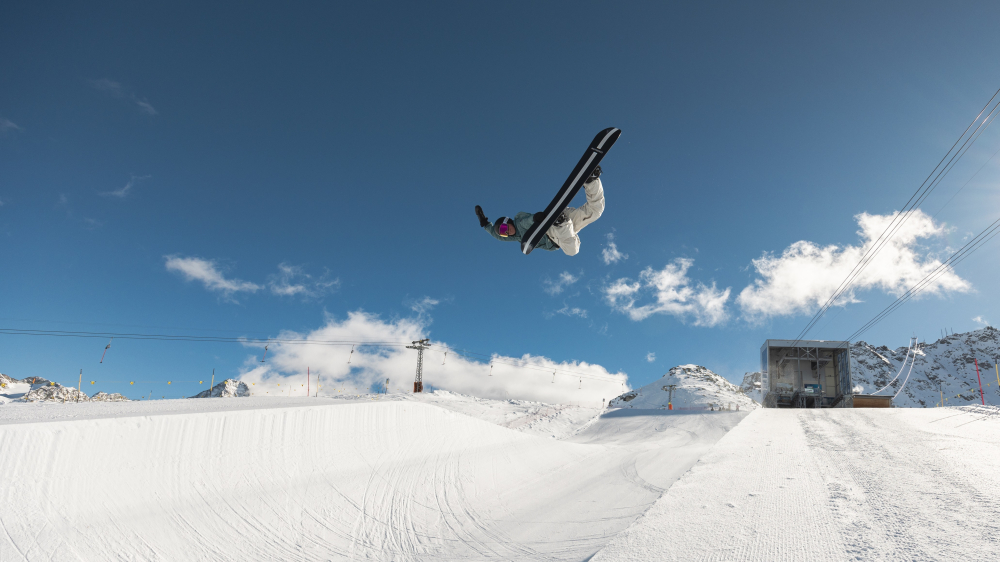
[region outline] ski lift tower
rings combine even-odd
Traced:
[[[429,339],[423,339],[421,340],[413,341],[411,346],[406,346],[407,349],[416,349],[418,353],[416,376],[414,384],[414,393],[419,393],[423,391],[422,378],[422,366],[423,350],[430,348]]]

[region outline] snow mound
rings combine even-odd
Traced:
[[[36,407],[21,403],[0,408],[0,473],[5,481],[16,482],[0,506],[4,534],[0,542],[0,560],[104,560],[110,551],[123,560],[513,560],[558,562],[585,560],[640,517],[746,414],[742,412],[680,415],[658,410],[618,410],[606,414],[571,439],[558,440],[490,423],[439,406],[431,400],[502,419],[522,406],[503,401],[481,402],[457,395],[423,396],[407,401],[388,395],[362,395],[358,399],[249,397],[238,400],[168,400],[81,404],[69,407]],[[520,418],[541,413],[547,406],[531,404]],[[4,423],[5,410],[17,414]],[[50,423],[23,423],[32,418]]]
[[[21,382],[9,376],[2,373],[0,373],[0,389],[5,385],[11,385]]]
[[[674,367],[659,380],[616,397],[609,404],[610,408],[663,409],[667,408],[669,397],[669,385],[675,385],[672,402],[674,410],[699,410],[727,408],[753,409],[757,404],[742,392],[740,387],[731,383],[721,376],[702,366],[690,364]]]
[[[223,397],[245,397],[250,396],[250,390],[246,383],[233,379],[228,379],[216,385],[212,389],[200,392],[191,398]]]
[[[130,400],[119,393],[113,393],[97,392],[91,399],[92,401],[101,402],[126,402]]]
[[[861,340],[851,345],[852,377],[854,385],[862,388],[861,393],[872,393],[884,387],[899,373],[905,359],[906,367],[895,381],[878,395],[896,396],[892,404],[897,407],[934,407],[945,398],[944,406],[961,406],[981,403],[979,387],[980,379],[986,404],[1000,404],[1000,379],[994,366],[1000,359],[1000,331],[990,326],[971,332],[950,335],[931,343],[921,343],[911,372],[907,346],[893,350],[885,346],[875,347]],[[980,372],[977,380],[976,361]],[[909,371],[909,380],[903,385]]]
[[[553,404],[513,399],[503,400],[484,398],[443,390],[436,390],[432,393],[408,394],[397,395],[404,400],[414,400],[432,404],[453,411],[458,412],[510,429],[525,433],[559,439],[563,439],[572,436],[598,417],[602,411],[598,408],[564,404]]]
[[[90,397],[75,388],[55,384],[50,386],[42,386],[31,390],[21,399],[26,402],[85,402],[90,400]]]

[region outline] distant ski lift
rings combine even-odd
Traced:
[[[265,346],[265,350],[262,358],[260,362],[263,363],[264,363],[266,359],[266,355],[269,345],[270,344],[266,344]]]
[[[111,342],[113,341],[113,337],[106,346],[101,358],[100,363],[102,364],[106,354],[108,350],[111,346]]]

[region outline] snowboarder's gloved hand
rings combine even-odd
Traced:
[[[542,212],[538,212],[533,214],[533,222],[535,223],[539,223],[543,221],[545,217],[545,215],[544,211]]]
[[[598,165],[594,170],[590,176],[586,181],[585,183],[589,183],[600,177],[601,173],[602,175],[602,170],[600,166]]]
[[[489,225],[489,222],[487,218],[484,214],[482,209],[479,205],[475,205],[475,210],[476,214],[479,219],[481,227],[485,227]]]

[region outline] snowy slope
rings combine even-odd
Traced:
[[[996,560],[1000,520],[1000,409],[972,408],[859,410],[834,409],[756,409],[666,492],[653,508],[594,557],[593,562],[649,560],[679,561],[712,560],[738,560],[747,562],[900,560],[981,561]]]
[[[43,404],[13,403],[0,410],[23,412],[16,423],[0,423],[0,474],[20,485],[7,489],[0,510],[0,560],[104,559],[321,560],[352,558],[382,560],[585,560],[651,506],[662,493],[743,416],[744,412],[715,414],[617,411],[593,421],[569,438],[558,440],[490,423],[425,402],[369,396],[364,400],[286,398],[207,399],[119,403]],[[159,415],[170,401],[175,408],[224,408],[214,412]],[[44,417],[73,411],[82,418],[74,421],[30,422],[32,415]],[[461,397],[440,396],[435,399],[472,409],[489,407]],[[114,410],[130,413],[123,418],[83,419],[91,410],[99,416]],[[247,404],[293,404],[301,406],[238,409]]]
[[[609,407],[614,408],[649,409],[659,409],[667,407],[669,395],[667,385],[676,385],[673,394],[673,408],[682,410],[691,409],[703,410],[722,407],[739,406],[741,410],[751,409],[756,406],[752,399],[743,394],[740,388],[705,367],[691,364],[674,367],[659,380],[622,395],[610,401]]]
[[[898,407],[933,407],[939,403],[941,394],[947,399],[946,405],[956,406],[981,403],[974,359],[978,360],[984,396],[986,404],[1000,404],[1000,390],[994,365],[1000,357],[1000,332],[991,326],[971,332],[952,335],[927,344],[921,343],[908,381],[893,403]],[[907,346],[891,350],[885,346],[874,347],[862,340],[851,345],[853,385],[863,387],[862,393],[871,393],[883,387],[899,373],[907,353]],[[910,368],[907,360],[907,367],[895,382],[879,395],[896,395]]]

